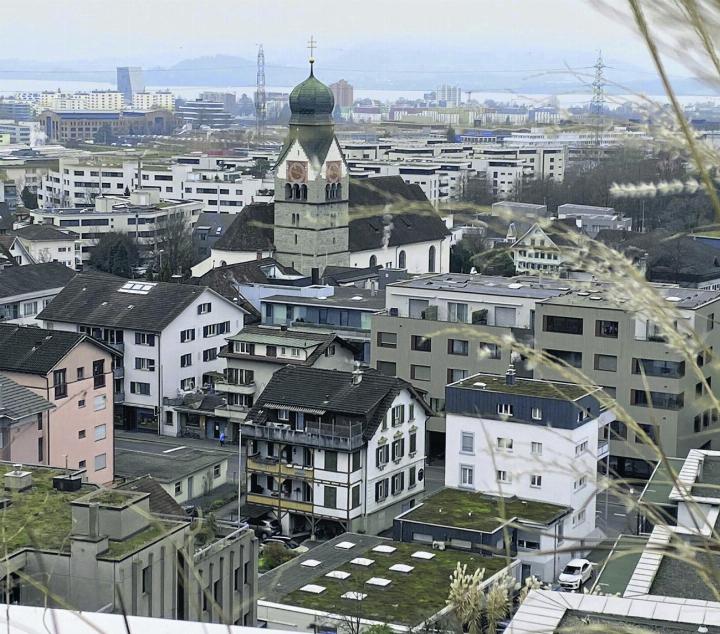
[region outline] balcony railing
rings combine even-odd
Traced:
[[[113,378],[117,379],[121,379],[124,378],[124,366],[120,365],[113,368]]]
[[[234,383],[223,380],[215,383],[216,390],[224,392],[229,392],[246,395],[255,394],[257,387],[255,382],[245,383]]]
[[[345,426],[316,423],[306,423],[304,430],[292,430],[289,425],[276,425],[270,424],[266,425],[246,424],[242,425],[242,432],[246,437],[280,443],[310,446],[347,451],[362,447],[364,443],[362,425],[360,424]]]
[[[285,477],[308,479],[312,479],[314,472],[313,467],[305,467],[301,465],[288,464],[272,458],[262,458],[258,456],[250,456],[247,460],[247,469],[250,471],[259,472],[270,475],[279,475]]]
[[[124,390],[119,392],[115,392],[114,395],[114,403],[116,404],[123,403],[125,399],[125,394]]]
[[[274,495],[269,495],[254,493],[248,493],[247,498],[247,503],[273,507],[277,509],[278,507],[282,510],[295,511],[311,513],[313,509],[313,502],[306,502],[283,497],[278,494]]]
[[[599,460],[605,459],[609,453],[609,442],[606,440],[602,440],[598,442],[597,458]]]

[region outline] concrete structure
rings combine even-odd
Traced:
[[[340,108],[351,108],[354,103],[354,93],[353,86],[344,79],[341,79],[329,85],[329,87],[333,94],[335,101],[335,105]]]
[[[374,372],[325,370],[302,366],[287,366],[275,372],[243,423],[241,433],[247,443],[247,503],[260,506],[274,513],[287,534],[309,530],[314,534],[320,527],[332,533],[360,529],[364,532],[376,533],[389,527],[394,516],[414,505],[424,491],[424,428],[429,409],[421,397],[408,382]]]
[[[157,282],[129,281],[100,274],[79,274],[38,317],[54,329],[88,333],[124,351],[123,374],[115,379],[115,398],[117,413],[125,427],[147,429],[160,434],[175,436],[178,432],[177,421],[165,413],[164,398],[173,398],[212,382],[213,375],[222,371],[225,363],[217,356],[224,341],[222,336],[243,329],[245,310],[205,287]]]
[[[175,102],[174,95],[169,91],[147,92],[143,91],[134,93],[132,97],[132,108],[135,110],[155,110],[159,109],[171,111],[175,110]]]
[[[62,143],[86,141],[94,141],[97,134],[113,136],[132,134],[167,134],[175,127],[172,112],[158,109],[147,111],[97,110],[46,110],[40,112],[39,119],[49,141]]]
[[[32,121],[34,114],[31,103],[13,98],[0,98],[0,120],[8,120],[18,122],[23,121],[28,122]]]
[[[32,433],[38,435],[30,456],[8,455],[4,459],[85,470],[89,481],[98,484],[111,482],[114,478],[113,447],[114,432],[113,409],[113,379],[118,365],[122,367],[116,351],[86,335],[4,324],[0,324],[0,375],[12,380],[48,403],[50,411],[44,425],[40,420],[32,428]]]
[[[117,67],[117,90],[122,94],[126,104],[132,104],[134,99],[135,94],[145,92],[145,86],[142,68],[138,67]]]
[[[632,231],[632,219],[623,217],[621,213],[616,212],[614,208],[583,205],[568,204],[558,205],[557,212],[558,219],[574,219],[578,228],[592,238],[596,237],[600,231],[606,230],[621,231]]]
[[[233,124],[234,120],[233,115],[225,111],[225,107],[223,103],[197,100],[195,101],[186,101],[177,106],[176,112],[181,121],[192,129],[199,129],[203,127],[215,129],[221,129],[228,128]]]
[[[438,102],[444,102],[443,105],[450,107],[459,107],[462,101],[462,92],[460,87],[455,85],[441,84],[436,90],[436,98]]]
[[[8,144],[24,145],[33,147],[41,143],[43,135],[41,133],[39,124],[34,121],[19,121],[5,120],[0,114],[0,134],[4,135],[8,135]]]

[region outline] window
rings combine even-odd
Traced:
[[[405,452],[405,442],[404,438],[399,438],[401,439],[394,440],[392,444],[392,458],[394,461],[398,461],[404,456]]]
[[[235,342],[235,353],[254,355],[255,353],[255,343],[239,342]]]
[[[714,313],[710,313],[708,316],[707,321],[707,330],[709,331],[714,329]]]
[[[411,457],[416,453],[417,449],[417,432],[411,432],[409,436],[409,453]]]
[[[175,483],[174,488],[174,496],[178,496],[182,494],[182,481],[180,481]]]
[[[431,352],[431,340],[432,339],[420,336],[414,335],[411,338],[411,349],[416,351],[427,352]]]
[[[150,395],[150,384],[143,382],[130,382],[130,391],[132,394],[145,395]]]
[[[436,249],[434,245],[430,247],[428,253],[428,273],[435,273],[435,259]]]
[[[351,454],[351,472],[355,472],[361,469],[361,453],[359,449]]]
[[[203,361],[206,362],[213,361],[217,359],[217,348],[211,348],[203,350]]]
[[[408,489],[415,487],[417,480],[417,472],[416,467],[412,466],[409,470],[409,480]]]
[[[381,446],[376,449],[376,467],[381,468],[385,466],[389,461],[389,447],[386,443],[386,445]]]
[[[684,405],[684,393],[674,394],[670,393],[640,390],[632,390],[631,391],[631,405],[646,407],[651,407],[661,409],[676,410],[681,409]]]
[[[649,424],[639,424],[639,426],[642,430],[649,438],[651,442],[655,443],[657,439],[656,430],[656,426]],[[644,438],[639,434],[635,434],[635,443],[641,443],[645,442]]]
[[[197,311],[199,315],[204,314],[210,313],[211,311],[211,303],[207,302],[209,303],[202,303],[198,305]]]
[[[358,508],[361,504],[360,496],[360,492],[361,488],[359,484],[351,487],[351,508],[353,509]]]
[[[78,367],[76,372],[77,374],[77,380],[79,381],[84,379],[84,367]]]
[[[278,412],[277,416],[278,420],[284,421],[288,421],[289,419],[289,413],[287,409],[279,409]]]
[[[574,481],[574,490],[577,490],[576,491],[585,487],[587,483],[587,477],[583,476],[578,479]]]
[[[137,370],[153,372],[155,371],[155,360],[151,358],[147,358],[135,357],[135,369]]]
[[[404,405],[400,404],[393,407],[391,412],[392,414],[391,418],[393,427],[398,426],[404,423]]]
[[[230,322],[226,321],[207,325],[203,327],[203,337],[206,338],[228,333],[230,329]]]
[[[480,352],[482,358],[493,359],[497,360],[501,358],[501,348],[497,344],[480,342],[479,346]]]
[[[323,505],[327,508],[337,508],[337,488],[333,486],[324,486],[324,500]]]
[[[613,355],[595,354],[594,359],[594,369],[600,371],[617,372],[617,357]]]
[[[422,319],[424,311],[428,308],[429,304],[429,300],[419,299],[409,299],[409,318]]]
[[[506,483],[510,482],[510,480],[507,471],[503,470],[496,470],[496,479],[498,482],[502,482]]]
[[[180,380],[180,389],[184,391],[192,391],[195,387],[195,377],[188,377]]]
[[[496,441],[496,445],[498,449],[508,451],[513,451],[513,439],[509,438],[498,437]]]
[[[103,440],[106,438],[106,426],[107,425],[103,424],[101,425],[95,426],[94,430],[95,432],[95,439],[96,441]]]
[[[534,488],[541,488],[542,484],[542,475],[535,474],[530,476],[530,486]]]
[[[186,367],[190,367],[192,364],[192,353],[188,353],[183,355],[180,357],[180,365],[182,368]]]
[[[541,442],[531,442],[531,454],[534,455],[542,455],[543,445]]]
[[[512,404],[506,403],[497,403],[497,415],[513,416],[513,408]]]
[[[585,521],[586,517],[586,512],[584,508],[583,510],[581,510],[573,517],[572,522],[573,526],[576,526],[581,524]]]
[[[654,376],[674,378],[682,378],[685,374],[685,361],[672,361],[637,358],[632,358],[632,370],[633,374],[639,374],[649,376]]]
[[[406,253],[403,249],[399,252],[398,259],[398,268],[403,269],[407,268],[406,267]]]
[[[107,461],[105,453],[97,455],[94,459],[94,465],[95,471],[102,470],[106,468]]]
[[[404,472],[396,474],[392,476],[391,487],[391,491],[393,495],[397,495],[404,490]]]
[[[325,458],[324,469],[327,471],[331,471],[336,472],[338,469],[338,453],[335,451],[325,451]]]
[[[78,439],[84,439],[86,436],[86,430],[83,429],[78,431]]]
[[[627,425],[619,420],[615,420],[610,423],[611,438],[616,439],[623,440],[627,440]]]
[[[213,466],[213,479],[217,479],[221,477],[221,466],[222,465],[218,464]]]
[[[38,311],[37,306],[37,300],[32,302],[27,302],[23,304],[23,316],[32,316],[36,315]]]
[[[518,549],[529,550],[540,550],[541,545],[539,541],[533,541],[525,539],[518,539]]]
[[[155,335],[150,333],[136,332],[135,335],[135,345],[143,345],[153,347],[155,346]]]
[[[376,363],[376,369],[381,373],[387,376],[396,376],[396,363],[387,361],[379,361],[379,359]]]
[[[409,411],[408,420],[411,421],[415,420],[415,407],[414,403],[410,403],[409,406]]]
[[[67,397],[68,391],[67,393],[66,371],[65,369],[62,369],[53,371],[54,398],[58,399]]]
[[[618,326],[618,322],[614,321],[600,320],[596,320],[595,325],[595,334],[597,337],[618,338],[618,334],[619,330]]]
[[[542,409],[538,407],[532,407],[531,410],[531,418],[534,420],[542,420]]]
[[[559,316],[545,315],[543,319],[543,327],[544,331],[549,332],[578,335],[583,335],[583,318],[578,318]]]
[[[474,454],[474,434],[467,432],[462,432],[461,439],[461,453]]]
[[[582,353],[580,352],[563,350],[545,349],[544,353],[550,356],[551,361],[555,361],[561,364],[566,364],[571,367],[582,368]]]
[[[385,478],[375,483],[375,501],[378,502],[384,501],[387,497],[389,492],[389,479]]]
[[[85,469],[86,467],[86,462],[85,460],[81,460],[80,462],[79,460],[78,467],[80,469]]]
[[[415,380],[426,381],[430,381],[431,377],[431,370],[430,366],[412,364],[410,367],[411,373],[411,379]]]
[[[464,303],[460,303],[448,302],[448,321],[455,323],[468,323],[468,306]]]
[[[575,446],[575,456],[578,457],[582,454],[588,450],[588,442],[589,441],[585,440]]]
[[[448,354],[466,356],[468,355],[469,348],[469,344],[467,340],[452,339],[448,339]]]
[[[474,483],[474,471],[472,466],[461,465],[460,470],[460,485],[467,487],[473,487]]]
[[[107,396],[104,394],[102,394],[94,397],[94,411],[98,411],[105,410],[107,406]]]
[[[182,344],[186,342],[195,340],[195,328],[190,329],[182,330],[180,334],[180,340]]]

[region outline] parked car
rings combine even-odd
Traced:
[[[243,522],[247,522],[254,531],[257,537],[262,541],[281,533],[281,526],[277,519],[257,518],[248,518],[240,521]]]
[[[559,576],[558,580],[561,588],[572,590],[579,590],[592,576],[592,563],[586,559],[572,559],[565,567]]]
[[[300,544],[290,537],[279,535],[267,538],[263,543],[263,547],[272,544],[279,544],[291,551],[297,554],[302,554],[309,551],[309,548]]]

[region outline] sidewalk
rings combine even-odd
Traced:
[[[179,438],[167,436],[162,436],[145,432],[133,432],[125,430],[115,429],[115,440],[122,440],[143,443],[156,443],[163,444],[169,447],[177,447],[182,446],[201,449],[217,451],[237,455],[239,450],[238,446],[226,444],[221,447],[218,441],[212,440],[185,438]]]

